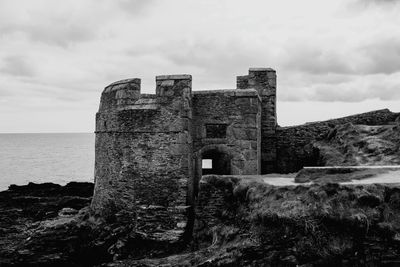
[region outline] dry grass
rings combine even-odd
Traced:
[[[343,125],[339,125],[330,132],[325,140],[320,141],[313,144],[320,150],[321,161],[326,165],[332,166],[343,165],[396,165],[400,164],[399,150],[400,146],[400,125],[386,125],[378,126],[356,125],[348,123]]]
[[[305,262],[311,259],[325,258],[342,256],[356,247],[355,241],[360,242],[372,236],[389,236],[390,241],[400,234],[400,208],[399,204],[400,189],[389,189],[385,186],[381,185],[346,186],[335,184],[327,184],[323,185],[276,187],[244,180],[237,183],[234,187],[234,194],[247,204],[248,219],[259,236],[256,239],[264,243],[295,242],[297,257]],[[275,233],[281,233],[278,238]]]

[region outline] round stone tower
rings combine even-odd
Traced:
[[[116,82],[106,87],[102,93],[99,111],[96,115],[95,172],[95,190],[91,206],[94,212],[106,218],[114,216],[118,213],[136,223],[136,230],[145,232],[156,239],[171,240],[177,240],[182,237],[188,224],[188,212],[193,201],[191,121],[191,75],[170,75],[156,77],[157,86],[155,95],[140,94],[140,79],[130,79]]]

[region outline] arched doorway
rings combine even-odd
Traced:
[[[202,153],[202,165],[201,169],[202,171],[202,175],[212,174],[223,175],[227,175],[231,174],[231,164],[230,155],[227,154],[217,149],[210,149]]]
[[[217,144],[213,145],[207,145],[203,147],[194,153],[195,161],[194,163],[195,167],[195,171],[193,184],[194,194],[197,198],[199,182],[202,176],[208,174],[228,175],[232,174],[231,164],[232,154],[229,148],[226,145]]]

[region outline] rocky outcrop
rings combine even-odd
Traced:
[[[183,266],[370,266],[395,266],[400,263],[400,185],[362,185],[358,186],[331,184],[304,186],[291,186],[277,187],[262,183],[254,179],[242,179],[235,177],[210,175],[203,177],[200,184],[192,243],[173,244],[149,238],[145,233],[137,231],[133,222],[122,213],[117,213],[111,221],[104,221],[91,215],[87,208],[80,209],[61,205],[54,209],[52,205],[45,210],[57,211],[41,217],[33,217],[23,212],[7,223],[5,218],[12,217],[12,209],[26,209],[9,197],[16,199],[23,196],[11,190],[0,193],[2,200],[9,198],[8,206],[2,204],[1,212],[9,215],[2,217],[2,231],[7,234],[0,237],[1,252],[0,259],[1,266]],[[48,192],[60,191],[62,187],[46,185]],[[28,204],[33,210],[37,203]],[[29,192],[24,192],[25,197],[29,197]]]
[[[323,166],[327,162],[320,161],[319,152],[317,148],[312,143],[325,140],[327,137],[331,137],[335,128],[341,125],[366,125],[365,129],[393,127],[399,124],[396,121],[400,114],[392,112],[388,109],[384,109],[335,119],[319,122],[307,123],[303,125],[277,128],[277,142],[276,140],[277,151],[276,172],[285,173],[298,172],[303,166]],[[373,138],[374,134],[369,137]]]
[[[75,230],[72,226],[72,215],[77,214],[79,210],[90,204],[93,188],[93,183],[76,183],[72,182],[64,186],[50,183],[42,184],[29,183],[28,185],[22,186],[11,185],[7,191],[0,192],[0,266],[7,266],[48,265],[51,263],[59,263],[65,261],[65,257],[72,248],[78,246],[81,241],[74,234]]]
[[[244,180],[226,176],[210,176],[203,177],[200,187],[199,205],[196,210],[196,222],[192,250],[164,257],[122,260],[110,263],[106,266],[242,266],[396,266],[400,263],[399,214],[400,187],[379,185],[355,186],[343,186],[336,184],[331,184],[307,186],[275,187],[248,179]]]
[[[35,184],[31,183],[25,186],[10,186],[9,190],[0,192],[0,266],[94,266],[122,258],[143,258],[160,255],[172,254],[181,248],[166,241],[149,236],[136,227],[135,222],[131,220],[132,216],[125,211],[114,214],[107,222],[101,218],[94,216],[89,207],[93,191],[93,183],[70,183],[65,186],[54,184]]]
[[[339,125],[332,129],[324,139],[315,143],[314,146],[319,152],[320,161],[325,165],[330,166],[379,165],[400,165],[400,125],[396,124],[375,126],[363,125],[356,125],[348,123],[343,125]]]
[[[276,187],[249,180],[232,179],[227,177],[208,176],[203,178],[201,186],[204,198],[200,196],[198,208],[196,212],[197,220],[196,236],[200,245],[208,248],[213,247],[215,252],[209,259],[209,264],[203,266],[228,266],[227,262],[241,266],[293,266],[297,265],[320,266],[376,266],[384,264],[396,264],[400,263],[399,250],[399,202],[400,190],[399,186],[377,185],[367,185],[357,186],[332,184],[290,187]]]

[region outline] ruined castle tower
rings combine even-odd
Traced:
[[[188,75],[169,75],[156,77],[156,94],[140,94],[140,79],[129,79],[116,82],[106,87],[102,93],[99,111],[96,115],[95,182],[95,191],[91,207],[97,213],[106,217],[123,211],[135,221],[137,230],[143,231],[157,239],[170,240],[178,240],[189,230],[193,217],[191,213],[195,201],[199,180],[203,174],[259,174],[273,171],[276,152],[274,140],[276,127],[276,72],[268,68],[251,68],[248,75],[237,77],[237,89],[229,90],[192,91],[192,77]]]
[[[276,71],[270,68],[250,68],[248,75],[237,77],[237,88],[242,89],[253,88],[257,90],[262,102],[261,109],[261,163],[262,173],[270,173],[275,170],[276,154],[276,128],[277,124],[276,107]]]

